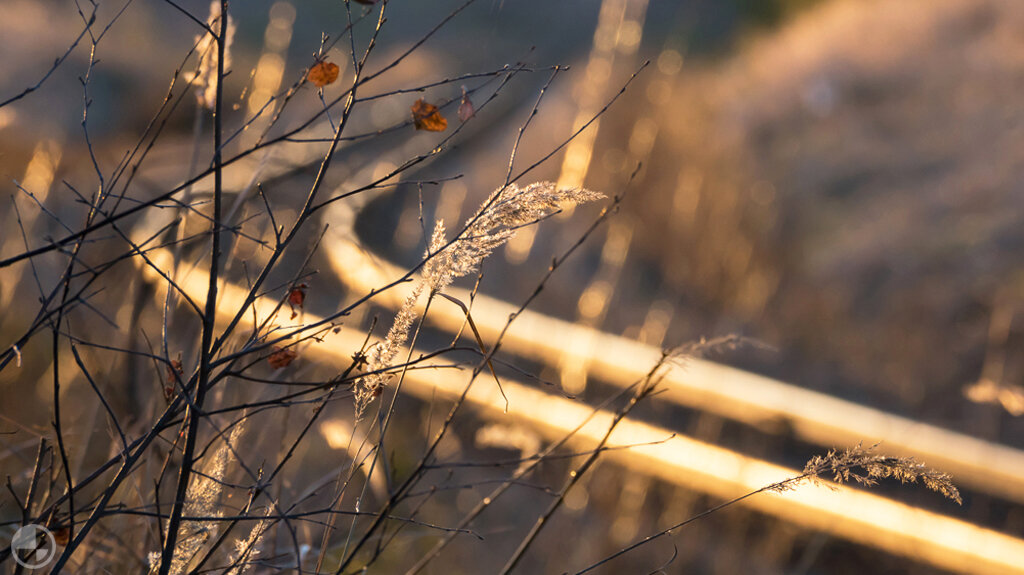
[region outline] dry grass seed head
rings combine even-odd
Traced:
[[[910,457],[894,457],[873,453],[875,446],[867,448],[859,446],[839,452],[831,450],[824,456],[815,456],[805,464],[803,477],[808,477],[817,481],[822,475],[829,476],[835,483],[842,484],[851,481],[868,486],[877,484],[879,479],[892,478],[904,483],[915,483],[920,482],[926,487],[962,505],[962,500],[958,490],[952,482],[951,476],[928,467]]]
[[[244,425],[240,424],[234,427],[226,441],[222,442],[209,461],[204,467],[203,473],[193,475],[186,493],[186,499],[183,516],[189,517],[219,517],[223,515],[220,502],[224,479],[228,471],[228,464],[238,440],[243,431]],[[218,521],[189,521],[182,521],[180,536],[169,571],[171,575],[186,574],[189,565],[206,543],[216,536]],[[154,552],[148,556],[152,573],[158,568],[160,563],[160,553]]]
[[[545,181],[531,184],[521,188],[514,183],[500,188],[491,194],[478,211],[470,218],[464,234],[448,243],[443,219],[436,222],[426,253],[428,259],[422,268],[422,278],[397,313],[394,322],[385,339],[374,345],[367,355],[367,370],[374,373],[357,380],[354,391],[354,402],[357,419],[361,417],[366,407],[387,383],[391,375],[384,373],[391,366],[398,351],[406,342],[417,316],[415,307],[425,285],[432,295],[441,292],[455,280],[476,271],[484,259],[513,236],[519,228],[532,224],[556,212],[564,204],[579,204],[603,198],[602,194],[578,187],[560,188],[553,182]]]
[[[602,194],[578,187],[559,188],[555,182],[546,181],[530,184],[522,188],[515,184],[504,186],[492,193],[477,212],[470,219],[464,234],[449,244],[445,238],[445,229],[443,221],[437,221],[428,252],[437,254],[424,265],[423,276],[434,293],[441,291],[455,279],[474,273],[485,258],[515,235],[518,228],[534,223],[556,212],[565,204],[577,205],[602,198]]]

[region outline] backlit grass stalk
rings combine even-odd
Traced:
[[[372,374],[359,379],[355,387],[355,410],[357,419],[362,417],[368,404],[378,395],[392,376],[385,371],[392,366],[397,352],[406,342],[417,316],[416,305],[425,288],[429,291],[429,299],[441,292],[456,279],[475,272],[485,258],[515,235],[517,229],[536,223],[558,211],[560,206],[566,204],[576,205],[602,198],[602,194],[582,188],[559,188],[553,181],[532,183],[522,188],[513,183],[496,190],[470,219],[462,233],[454,241],[448,241],[443,220],[437,220],[426,254],[427,260],[422,269],[421,278],[396,314],[393,324],[384,340],[374,345],[368,353],[367,368]]]

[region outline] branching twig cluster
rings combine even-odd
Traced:
[[[43,524],[57,535],[61,546],[51,570],[118,570],[167,574],[263,571],[350,573],[404,561],[411,574],[428,567],[457,536],[481,537],[476,524],[511,488],[524,485],[546,465],[571,465],[569,477],[557,488],[540,488],[551,499],[504,565],[507,573],[521,562],[575,486],[608,449],[611,434],[642,400],[654,395],[664,366],[700,348],[736,345],[737,339],[716,340],[664,355],[643,380],[593,408],[614,413],[602,442],[571,451],[574,432],[546,445],[524,440],[520,459],[459,465],[447,450],[457,439],[457,425],[474,417],[465,400],[480,374],[487,370],[499,385],[507,360],[496,356],[509,326],[538,297],[551,277],[613,215],[623,198],[619,193],[551,264],[494,341],[484,342],[472,320],[472,305],[443,293],[456,279],[480,273],[482,262],[522,227],[540,224],[564,207],[602,199],[598,193],[525,178],[594,122],[630,86],[635,73],[596,115],[517,173],[513,171],[524,136],[563,66],[537,68],[521,63],[439,79],[411,79],[398,89],[372,92],[475,1],[465,0],[394,57],[378,62],[389,2],[344,2],[345,23],[324,36],[306,68],[266,101],[235,114],[231,81],[245,76],[231,52],[235,23],[245,12],[225,0],[214,0],[207,15],[163,0],[198,33],[175,69],[164,97],[130,149],[114,154],[91,124],[95,77],[103,71],[104,40],[133,2],[128,0],[103,21],[98,0],[77,4],[83,30],[38,82],[0,100],[0,109],[39,95],[48,79],[72,66],[72,54],[89,47],[82,75],[82,155],[89,174],[69,174],[59,184],[65,203],[51,206],[22,186],[13,207],[23,248],[0,258],[0,272],[16,278],[21,302],[34,286],[39,307],[1,323],[0,373],[33,369],[47,381],[46,429],[17,428],[36,437],[12,452],[24,469],[7,477],[6,490],[15,505],[2,507],[4,526]],[[402,185],[437,186],[462,174],[433,175],[425,168],[459,142],[525,75],[543,69],[550,71],[512,146],[504,179],[452,238],[439,218],[420,258],[404,276],[370,293],[321,298],[323,317],[307,321],[305,307],[316,291],[314,259],[331,214],[348,214],[346,204]],[[363,116],[374,103],[429,91],[442,96],[432,114],[460,112],[461,122],[372,176],[354,167],[366,156],[383,153],[422,124],[422,118],[396,117],[389,126],[368,129]],[[854,450],[813,460],[800,478],[763,489],[776,490],[825,474],[866,484],[883,477],[917,481],[956,499],[947,477],[905,461]],[[305,360],[341,330],[361,329],[344,323],[356,313],[376,314],[375,296],[413,281],[414,289],[379,342],[372,323],[346,365],[332,371]],[[401,382],[412,369],[446,370],[467,383],[439,421],[410,421]],[[463,310],[474,337],[423,352],[424,321],[437,296]],[[171,184],[150,176],[163,145],[182,123],[193,125],[191,161],[181,162]],[[486,498],[460,513],[429,513],[451,491],[497,483]],[[322,456],[317,431],[326,418],[343,422],[342,455]],[[348,80],[328,87],[309,72],[342,49]],[[438,537],[432,548],[408,561],[412,530]],[[26,200],[49,220],[24,225]],[[475,473],[486,466],[501,475],[482,479]],[[251,180],[239,185],[234,175],[252,169]],[[181,120],[192,105],[196,121]],[[34,461],[22,452],[36,446]]]

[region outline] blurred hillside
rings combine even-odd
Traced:
[[[708,305],[722,313],[711,325],[737,326],[781,348],[782,364],[770,369],[788,379],[869,401],[898,404],[913,414],[1019,445],[1020,420],[965,402],[959,389],[981,377],[986,358],[1001,358],[1003,382],[1020,385],[1024,372],[1021,320],[1012,321],[1008,333],[990,335],[991,320],[1019,310],[1024,288],[1020,254],[1024,244],[1023,161],[1013,152],[1024,143],[1024,109],[1017,96],[1024,86],[1023,6],[1012,1],[953,1],[937,2],[833,2],[802,15],[777,32],[746,40],[738,54],[719,61],[687,63],[663,103],[635,103],[633,108],[647,108],[660,129],[639,188],[650,192],[632,206],[645,223],[635,237],[645,257],[661,262],[666,292],[697,300],[696,312]],[[595,181],[616,176],[599,161],[590,177]],[[622,137],[610,132],[599,139],[611,151]],[[621,109],[613,112],[623,134],[631,122]],[[688,309],[680,323],[688,324],[693,312]],[[692,326],[676,332],[693,336]]]

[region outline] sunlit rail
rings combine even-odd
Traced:
[[[684,368],[675,368],[666,376],[666,389],[658,401],[669,401],[768,429],[788,428],[802,439],[830,448],[882,442],[886,453],[910,456],[953,475],[957,482],[1018,502],[1024,502],[1024,452],[947,430],[705,360],[690,359]],[[528,310],[519,315],[501,342],[503,351],[557,365],[569,356],[577,356],[580,364],[589,366],[590,375],[617,386],[632,385],[660,357],[661,349]],[[402,276],[403,271],[395,265],[374,257],[358,246],[344,226],[332,226],[326,239],[327,255],[336,274],[358,294],[366,293]],[[517,307],[484,295],[475,296],[471,313],[486,342],[492,342]],[[456,306],[434,306],[426,320],[453,333],[461,328],[466,318]],[[405,298],[408,290],[401,287],[376,295],[375,302],[397,308]],[[469,303],[469,291],[451,288],[451,294]]]
[[[853,488],[805,485],[792,492],[760,494],[745,501],[748,506],[779,518],[947,569],[968,573],[1024,573],[1024,541],[969,523],[916,508]],[[606,452],[606,457],[627,468],[721,498],[733,498],[800,473],[676,434],[670,429],[626,420],[620,423],[610,438],[610,445],[633,447]],[[595,412],[585,404],[549,394],[519,382],[503,380],[503,389],[509,400],[507,415],[500,415],[506,404],[495,385],[481,378],[469,391],[467,401],[497,417],[515,418],[551,438],[564,437],[590,416],[591,420],[575,434],[576,441],[593,446],[608,429],[613,413],[606,411]],[[408,372],[404,389],[424,399],[460,396],[467,383],[467,374],[443,370],[418,369]],[[364,341],[365,335],[353,329],[342,328],[321,342],[304,349],[303,358],[344,367]],[[222,285],[218,321],[226,323],[242,305],[247,291],[233,285]],[[201,298],[208,286],[208,275],[198,268],[178,279],[179,286],[194,298]],[[245,313],[243,321],[250,325],[254,317],[262,320],[272,314],[274,302],[262,298],[254,304],[254,313]],[[171,269],[172,261],[168,252],[151,252],[150,257],[162,269]],[[155,296],[162,300],[166,282],[147,266],[146,277],[160,287]],[[638,366],[651,366],[645,354],[632,357]],[[308,315],[303,319],[309,324],[320,320]]]
[[[1024,452],[704,360],[694,359],[668,372],[659,400],[701,410],[770,430],[787,429],[804,440],[830,448],[882,442],[885,453],[913,456],[933,467],[952,474],[957,483],[1018,502],[1024,502]],[[857,490],[804,487],[794,493],[758,495],[745,503],[782,519],[957,571],[1024,573],[1024,541]],[[587,367],[590,376],[619,387],[634,383],[660,358],[661,349],[528,310],[520,313],[502,340],[502,351],[556,366],[570,358]],[[717,497],[734,497],[799,473],[678,435],[669,442],[610,452],[606,456],[629,468]],[[325,252],[336,274],[356,298],[404,275],[403,269],[366,251],[355,242],[352,227],[364,196],[356,196],[330,210],[326,217],[331,225],[324,240]],[[587,406],[502,379],[510,400],[509,415],[553,437],[561,437],[592,411]],[[275,177],[320,158],[312,147],[288,144],[271,156],[245,161],[226,171],[226,188],[244,193],[258,180]],[[473,299],[472,315],[487,344],[492,343],[516,307],[482,294]],[[303,357],[346,364],[365,336],[344,328],[324,343],[309,347]],[[414,370],[407,379],[409,392],[424,397],[462,392],[464,381],[429,370]],[[611,439],[619,445],[661,441],[676,431],[626,421]],[[461,329],[466,318],[456,306],[435,305],[425,320],[450,333]],[[505,406],[493,385],[476,385],[467,399],[484,409],[499,410]],[[582,441],[595,442],[607,428],[609,413],[603,413],[577,435]],[[205,272],[195,270],[179,282],[194,298],[206,293]],[[406,285],[375,294],[375,304],[397,308],[406,297]],[[219,310],[238,311],[243,295],[239,287],[224,285]],[[165,269],[170,269],[170,255],[162,252],[155,257]],[[451,294],[469,303],[468,291],[451,288]],[[367,166],[366,174],[353,176],[358,180],[369,178],[373,166]],[[162,282],[150,269],[149,278]]]

